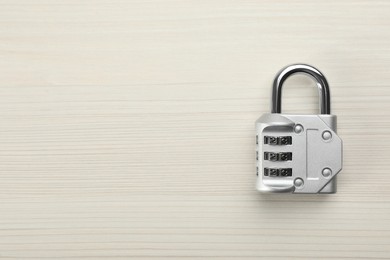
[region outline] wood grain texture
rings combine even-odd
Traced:
[[[96,1],[0,0],[0,259],[319,259],[390,259],[390,179],[389,168],[390,146],[389,132],[390,124],[390,1],[380,1],[148,1],[100,0]],[[344,168],[338,179],[339,189],[336,195],[321,196],[261,195],[255,191],[254,121],[269,108],[271,82],[275,73],[285,65],[297,62],[312,64],[324,72],[330,82],[333,113],[338,115],[338,131],[344,142]],[[288,80],[283,99],[285,112],[307,113],[316,111],[317,94],[312,82],[304,77],[297,76]]]

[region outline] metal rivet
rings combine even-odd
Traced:
[[[332,135],[330,131],[325,131],[322,133],[322,137],[325,141],[329,141],[332,137]]]
[[[322,172],[322,174],[325,178],[329,178],[332,174],[332,170],[328,168],[324,168]]]
[[[301,133],[304,129],[302,125],[298,124],[296,126],[295,124],[294,131],[294,132],[298,134]]]
[[[304,182],[301,178],[297,178],[294,180],[294,184],[296,188],[302,188],[304,184]]]

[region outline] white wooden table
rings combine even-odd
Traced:
[[[102,0],[96,1],[0,0],[0,259],[330,259],[390,259],[390,104],[390,1],[124,1]],[[344,168],[339,177],[338,194],[325,196],[260,195],[255,190],[254,120],[269,110],[271,83],[276,72],[284,66],[298,61],[317,66],[327,77],[331,88],[333,113],[338,115],[339,135],[344,139]],[[301,75],[290,79],[284,89],[284,111],[294,113],[316,113],[317,95],[313,82]]]

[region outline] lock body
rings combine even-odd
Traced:
[[[256,151],[257,179],[256,188],[261,192],[267,193],[274,192],[279,193],[283,192],[296,193],[335,193],[337,188],[336,185],[336,175],[342,170],[342,141],[336,133],[337,127],[337,119],[335,115],[319,114],[321,115],[296,115],[273,113],[265,113],[256,122]]]
[[[318,69],[306,64],[294,64],[284,68],[275,76],[272,91],[271,113],[263,114],[256,122],[256,140],[257,190],[266,193],[336,193],[336,177],[342,168],[342,141],[337,134],[337,119],[335,115],[331,115],[331,107],[329,86],[325,77]],[[281,113],[282,103],[282,87],[287,78],[296,73],[302,73],[314,79],[318,90],[320,102],[319,106],[321,115],[293,115]]]

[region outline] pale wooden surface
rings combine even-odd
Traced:
[[[390,116],[390,1],[384,1],[100,1],[0,0],[0,259],[261,259],[315,259],[390,259],[390,142],[389,138]],[[269,109],[271,81],[276,72],[286,64],[305,62],[316,66],[325,73],[331,85],[333,112],[339,116],[339,133],[344,141],[344,169],[339,177],[339,189],[337,195],[323,196],[260,195],[255,191],[254,120]],[[287,83],[283,101],[287,112],[313,112],[316,107],[316,92],[311,80],[296,76]]]

